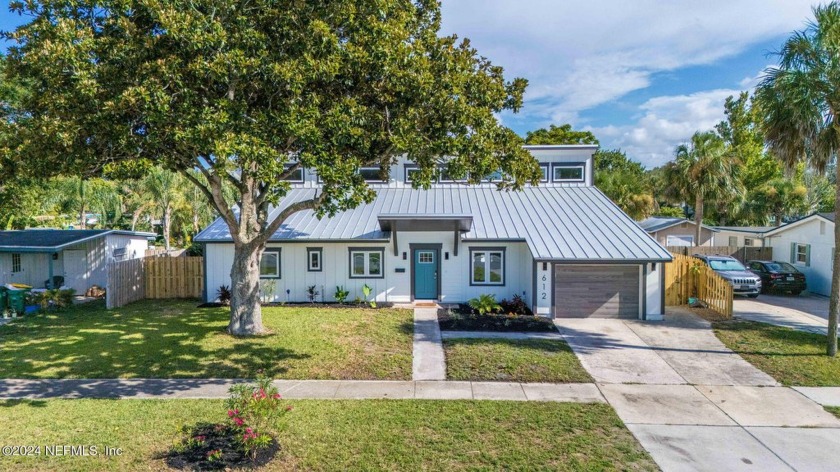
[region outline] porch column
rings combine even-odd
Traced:
[[[54,279],[53,280],[54,272],[54,258],[57,253],[48,253],[48,277],[47,288],[52,289],[56,287],[53,287]]]

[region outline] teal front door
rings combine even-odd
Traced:
[[[438,275],[439,253],[437,249],[415,249],[413,258],[414,282],[414,299],[438,299]]]

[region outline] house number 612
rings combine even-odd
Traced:
[[[542,284],[541,299],[546,301],[547,297],[546,291],[546,285],[547,277],[544,273],[541,278]]]

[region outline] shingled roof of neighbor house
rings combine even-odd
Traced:
[[[112,234],[146,237],[154,237],[154,233],[147,233],[116,230],[71,230],[49,229],[30,229],[26,230],[20,230],[0,231],[0,251],[7,252],[24,251],[56,251],[82,242]]]
[[[590,261],[671,261],[670,253],[654,240],[600,191],[593,187],[527,187],[521,191],[500,191],[490,186],[470,186],[454,184],[436,186],[427,190],[407,188],[376,188],[377,198],[372,202],[330,217],[318,219],[312,210],[298,212],[290,217],[271,238],[271,242],[290,241],[388,241],[392,235],[380,227],[378,217],[400,215],[421,217],[440,216],[473,216],[470,230],[462,233],[464,242],[485,240],[526,242],[535,260]],[[196,243],[232,242],[228,227],[222,219],[218,219],[195,237]],[[271,215],[295,202],[315,197],[316,188],[291,189]]]

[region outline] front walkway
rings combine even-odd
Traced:
[[[688,312],[673,310],[660,322],[609,320],[557,320],[556,324],[584,366],[595,379],[602,393],[628,427],[663,470],[808,470],[831,470],[835,468],[835,452],[840,445],[840,421],[815,402],[793,389],[781,387],[770,377],[752,366],[728,349],[714,336],[709,323]]]
[[[413,370],[412,379],[416,381],[423,380],[446,380],[446,373],[445,355],[442,343],[441,333],[437,317],[437,308],[414,308]]]

